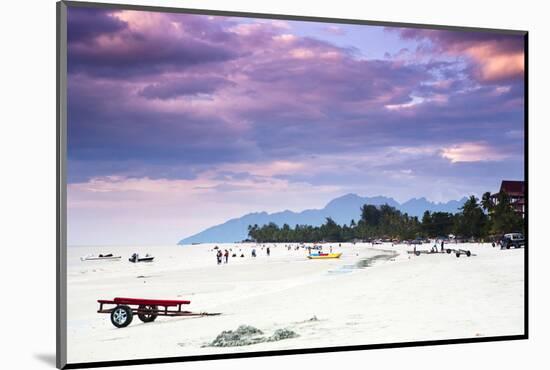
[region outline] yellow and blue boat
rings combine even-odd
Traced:
[[[341,258],[339,257],[343,254],[341,253],[319,253],[317,254],[310,254],[306,257],[309,259],[330,259]]]

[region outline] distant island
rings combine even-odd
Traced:
[[[261,226],[273,223],[281,227],[285,224],[293,226],[302,225],[320,226],[325,223],[328,217],[340,225],[348,224],[353,220],[358,221],[361,217],[361,208],[364,204],[379,206],[386,204],[412,217],[421,218],[425,211],[455,213],[462,207],[467,200],[466,196],[459,200],[453,200],[443,203],[432,202],[423,197],[411,199],[401,204],[392,198],[383,196],[367,197],[362,197],[356,194],[347,194],[329,201],[323,209],[310,209],[299,212],[285,211],[273,213],[261,212],[247,214],[239,218],[229,220],[222,224],[213,226],[179,241],[179,245],[198,243],[227,243],[240,241],[248,238],[248,226],[253,225]]]

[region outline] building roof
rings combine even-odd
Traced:
[[[524,181],[519,181],[503,180],[501,184],[501,186],[500,191],[504,191],[508,194],[519,195],[524,195]]]

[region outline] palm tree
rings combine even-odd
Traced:
[[[481,204],[483,208],[483,209],[489,213],[491,213],[493,209],[494,205],[494,204],[491,198],[491,194],[490,192],[486,192],[482,195]]]

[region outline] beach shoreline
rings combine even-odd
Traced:
[[[270,257],[260,245],[233,244],[217,244],[221,249],[232,248],[246,257],[229,257],[229,263],[217,265],[214,244],[142,248],[120,247],[86,247],[68,248],[68,362],[109,361],[136,358],[169,357],[272,350],[309,348],[481,337],[524,334],[524,312],[524,249],[501,250],[488,244],[471,243],[447,246],[471,250],[475,256],[458,258],[453,254],[424,254],[417,256],[407,253],[414,247],[405,245],[351,243],[331,243],[334,252],[342,252],[342,258],[325,260],[307,260],[307,249],[288,249],[284,244],[265,243],[271,249]],[[110,323],[109,315],[97,313],[97,299],[111,299],[115,297],[129,297],[191,300],[190,311],[222,312],[217,317],[183,318],[160,317],[152,324],[136,320],[127,328],[117,329]],[[270,335],[278,329],[289,329],[299,335],[295,338],[235,347],[208,347],[218,334],[225,330],[234,330],[241,325],[250,325]],[[107,253],[121,255],[121,261],[80,261],[81,255]],[[153,253],[155,262],[133,264],[127,261],[132,252]],[[256,248],[257,258],[251,257],[251,248]],[[426,244],[416,248],[428,250],[432,245]],[[328,253],[329,243],[323,249]]]

